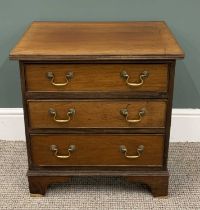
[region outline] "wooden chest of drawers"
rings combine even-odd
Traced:
[[[92,23],[52,22],[33,22],[22,38],[10,54],[10,58],[19,60],[20,66],[26,136],[29,166],[28,173],[30,193],[44,195],[48,185],[53,183],[64,182],[72,176],[122,176],[133,182],[143,182],[150,186],[154,196],[163,196],[168,194],[168,180],[167,161],[170,129],[175,61],[179,58],[183,58],[184,54],[164,22],[104,22]]]

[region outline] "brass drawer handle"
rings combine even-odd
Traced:
[[[149,72],[147,71],[142,72],[139,77],[139,81],[138,83],[134,82],[129,82],[129,79],[130,77],[126,71],[122,71],[120,74],[121,77],[125,80],[126,80],[126,84],[129,86],[138,87],[138,86],[142,86],[144,82],[144,78],[145,79],[149,76]]]
[[[143,116],[144,116],[146,112],[144,108],[142,108],[138,113],[139,118],[137,119],[128,119],[128,109],[122,109],[120,110],[120,114],[124,116],[127,122],[132,123],[137,123],[141,121]]]
[[[120,148],[120,150],[123,154],[124,152],[124,155],[126,158],[133,159],[139,158],[144,150],[144,146],[142,145],[140,145],[138,146],[136,152],[137,150],[137,155],[130,155],[126,154],[128,153],[127,149],[125,145],[121,145]]]
[[[68,155],[58,155],[58,149],[56,145],[51,145],[50,148],[50,150],[54,152],[54,155],[58,158],[62,159],[66,159],[70,157],[71,156],[71,152],[75,151],[76,148],[75,145],[70,145],[67,150],[68,151]]]
[[[55,77],[53,73],[54,72],[48,72],[47,74],[47,78],[50,80],[52,85],[59,87],[66,86],[73,77],[73,72],[69,72],[65,75],[66,81],[65,83],[56,83],[55,81]]]
[[[70,121],[75,114],[75,109],[74,108],[70,108],[67,113],[68,118],[66,119],[56,119],[57,115],[57,113],[55,109],[51,108],[49,108],[49,113],[52,117],[53,116],[54,121],[60,123],[65,123]]]

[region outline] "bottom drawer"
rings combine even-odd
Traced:
[[[31,135],[31,144],[32,160],[34,165],[39,166],[112,166],[155,166],[162,166],[163,160],[164,139],[164,135],[85,135],[71,135],[58,134],[56,135]]]

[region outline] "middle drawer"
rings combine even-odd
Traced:
[[[39,100],[29,100],[28,102],[29,122],[30,128],[34,129],[41,128],[135,128],[165,128],[166,108],[166,100],[147,100],[117,100],[113,101],[107,100]]]

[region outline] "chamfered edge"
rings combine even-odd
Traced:
[[[100,55],[102,54],[94,55],[49,55],[41,54],[43,55],[38,54],[32,55],[16,53],[15,50],[17,46],[22,40],[24,36],[28,31],[32,25],[36,23],[49,22],[49,21],[33,21],[27,28],[23,34],[21,38],[11,50],[9,54],[9,59],[14,60],[139,60],[143,60],[147,59],[152,60],[157,59],[159,60],[164,59],[162,60],[169,59],[182,59],[186,56],[183,50],[176,39],[168,26],[165,21],[121,21],[121,23],[126,22],[126,23],[137,22],[158,22],[163,24],[171,35],[176,43],[176,44],[180,51],[180,53],[172,54],[162,54],[155,55],[157,54],[132,55],[128,54],[128,55]],[[106,22],[95,22],[97,23],[106,23]],[[56,23],[57,21],[50,21]],[[89,23],[96,23],[94,22],[88,22]],[[58,21],[60,22],[64,22],[66,21]],[[117,21],[113,23],[118,23]],[[84,23],[88,23],[86,22],[84,22]],[[112,23],[110,22],[107,23]]]

